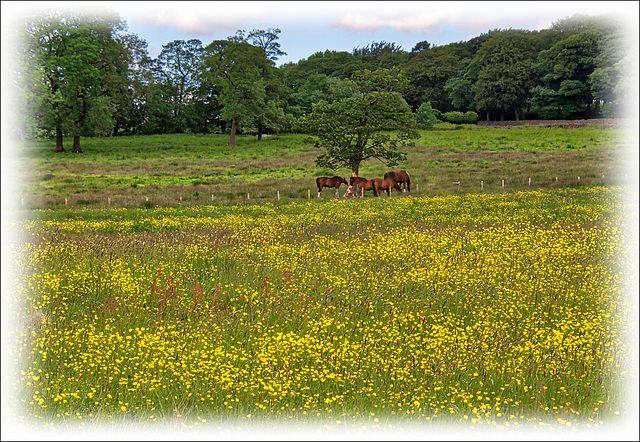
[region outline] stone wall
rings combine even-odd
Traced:
[[[563,120],[531,120],[509,121],[480,121],[476,124],[481,127],[529,127],[533,126],[548,127],[560,126],[565,127],[579,127],[589,125],[596,125],[608,127],[627,127],[633,124],[637,124],[637,120],[626,118],[620,118],[616,119],[610,118],[604,118],[600,119]]]

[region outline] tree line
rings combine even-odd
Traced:
[[[118,16],[68,12],[51,12],[29,18],[20,30],[20,44],[16,46],[15,86],[21,105],[18,131],[22,137],[50,137],[56,139],[56,151],[64,151],[63,136],[73,136],[72,151],[81,152],[80,137],[178,133],[229,133],[229,144],[235,144],[236,133],[278,133],[296,130],[319,131],[309,123],[324,124],[329,132],[340,130],[329,122],[311,118],[312,110],[364,97],[368,91],[388,98],[383,92],[394,91],[393,105],[397,111],[406,105],[425,126],[435,119],[457,118],[461,122],[475,122],[478,118],[487,120],[609,117],[618,116],[629,99],[630,85],[625,74],[632,61],[627,39],[619,22],[610,17],[575,16],[559,20],[546,30],[532,31],[516,29],[492,30],[466,41],[439,46],[421,40],[409,51],[385,41],[354,48],[352,52],[327,50],[315,53],[297,62],[276,66],[277,59],[286,54],[279,46],[280,29],[237,31],[235,35],[204,45],[199,39],[177,40],[164,45],[157,58],[150,58],[146,41],[127,31],[127,24]],[[403,124],[408,124],[407,115],[402,115]]]

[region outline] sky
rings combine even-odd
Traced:
[[[637,28],[638,14],[638,2],[596,1],[512,2],[473,1],[469,2],[425,1],[324,1],[316,2],[294,1],[220,1],[127,2],[123,1],[105,2],[30,2],[2,1],[2,24],[11,17],[55,7],[88,8],[95,11],[109,8],[116,11],[127,22],[129,32],[134,33],[147,42],[150,56],[156,58],[163,46],[175,40],[199,39],[205,45],[217,39],[225,39],[241,29],[249,32],[255,29],[280,29],[279,39],[280,47],[287,55],[279,58],[277,65],[304,59],[319,51],[331,50],[351,52],[355,47],[363,47],[374,42],[386,41],[409,51],[420,41],[440,45],[467,40],[493,29],[518,29],[539,30],[547,28],[557,21],[575,14],[597,15],[611,13],[619,14],[623,19],[629,19]]]

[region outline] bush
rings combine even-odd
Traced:
[[[430,129],[438,120],[435,114],[435,111],[432,107],[430,102],[426,102],[421,105],[418,110],[416,114],[416,120],[418,124],[425,129]]]
[[[464,123],[465,121],[465,115],[461,112],[457,111],[453,111],[451,112],[447,112],[443,114],[443,117],[445,121],[455,124]]]
[[[473,124],[477,123],[478,119],[479,118],[477,113],[473,111],[468,111],[464,113],[464,120],[466,123],[470,123]]]

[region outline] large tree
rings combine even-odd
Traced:
[[[202,69],[203,57],[203,50],[201,41],[196,39],[186,40],[175,40],[165,45],[156,60],[155,70],[157,81],[169,87],[171,94],[170,100],[171,104],[171,118],[173,122],[173,132],[183,133],[189,124],[187,107],[191,104],[193,98],[200,85],[200,73]]]
[[[399,148],[411,144],[419,137],[415,128],[415,116],[400,94],[406,89],[408,81],[398,68],[392,69],[380,69],[372,72],[367,70],[357,72],[352,75],[350,82],[355,92],[353,96],[331,102],[321,101],[315,104],[311,113],[303,116],[297,121],[296,130],[311,136],[307,140],[325,151],[317,157],[316,162],[318,166],[335,170],[340,167],[350,167],[352,176],[358,176],[361,163],[368,159],[377,159],[391,167],[406,159],[406,153]]]
[[[415,109],[425,102],[430,101],[435,108],[444,112],[451,109],[447,93],[444,88],[447,81],[454,77],[456,64],[458,60],[453,49],[453,45],[449,45],[420,50],[412,54],[404,69],[410,82],[406,95],[408,103]]]
[[[231,38],[227,40],[215,41],[206,47],[202,75],[212,83],[219,84],[221,88],[220,101],[223,107],[220,117],[225,120],[231,122],[229,145],[235,145],[236,132],[239,125],[249,120],[253,116],[258,115],[265,106],[266,90],[266,82],[263,76],[263,71],[268,62],[261,47],[254,46],[241,39]]]
[[[487,112],[494,110],[499,111],[502,121],[506,110],[514,110],[515,119],[519,121],[520,111],[525,104],[532,84],[531,66],[535,60],[536,54],[533,38],[528,31],[516,30],[507,30],[494,35],[482,44],[476,55],[477,61],[480,65],[477,80],[472,87],[477,110],[483,110]]]
[[[117,87],[118,76],[126,77],[127,69],[126,60],[119,56],[122,52],[121,43],[116,36],[125,29],[125,23],[116,15],[102,16],[72,12],[53,12],[30,18],[25,29],[25,59],[29,60],[29,65],[21,65],[29,72],[23,76],[37,83],[23,84],[25,89],[36,93],[47,92],[38,100],[30,100],[39,107],[33,110],[40,120],[39,124],[52,129],[56,137],[56,152],[64,152],[62,140],[63,132],[73,135],[73,152],[82,152],[80,145],[80,135],[108,134],[113,128],[115,107],[111,95]]]
[[[607,116],[621,116],[625,105],[637,105],[633,98],[637,96],[638,87],[637,75],[632,75],[634,63],[637,59],[637,51],[633,51],[633,42],[620,29],[598,41],[599,53],[595,60],[595,69],[589,76],[589,82],[597,106],[601,101],[605,106],[602,112]]]
[[[543,51],[539,54],[537,63],[533,66],[535,71],[541,76],[541,84],[533,88],[531,102],[539,107],[543,116],[554,118],[565,118],[590,108],[594,97],[588,80],[596,67],[596,60],[600,51],[599,42],[603,37],[602,30],[588,29],[570,36],[553,45],[550,49]]]

